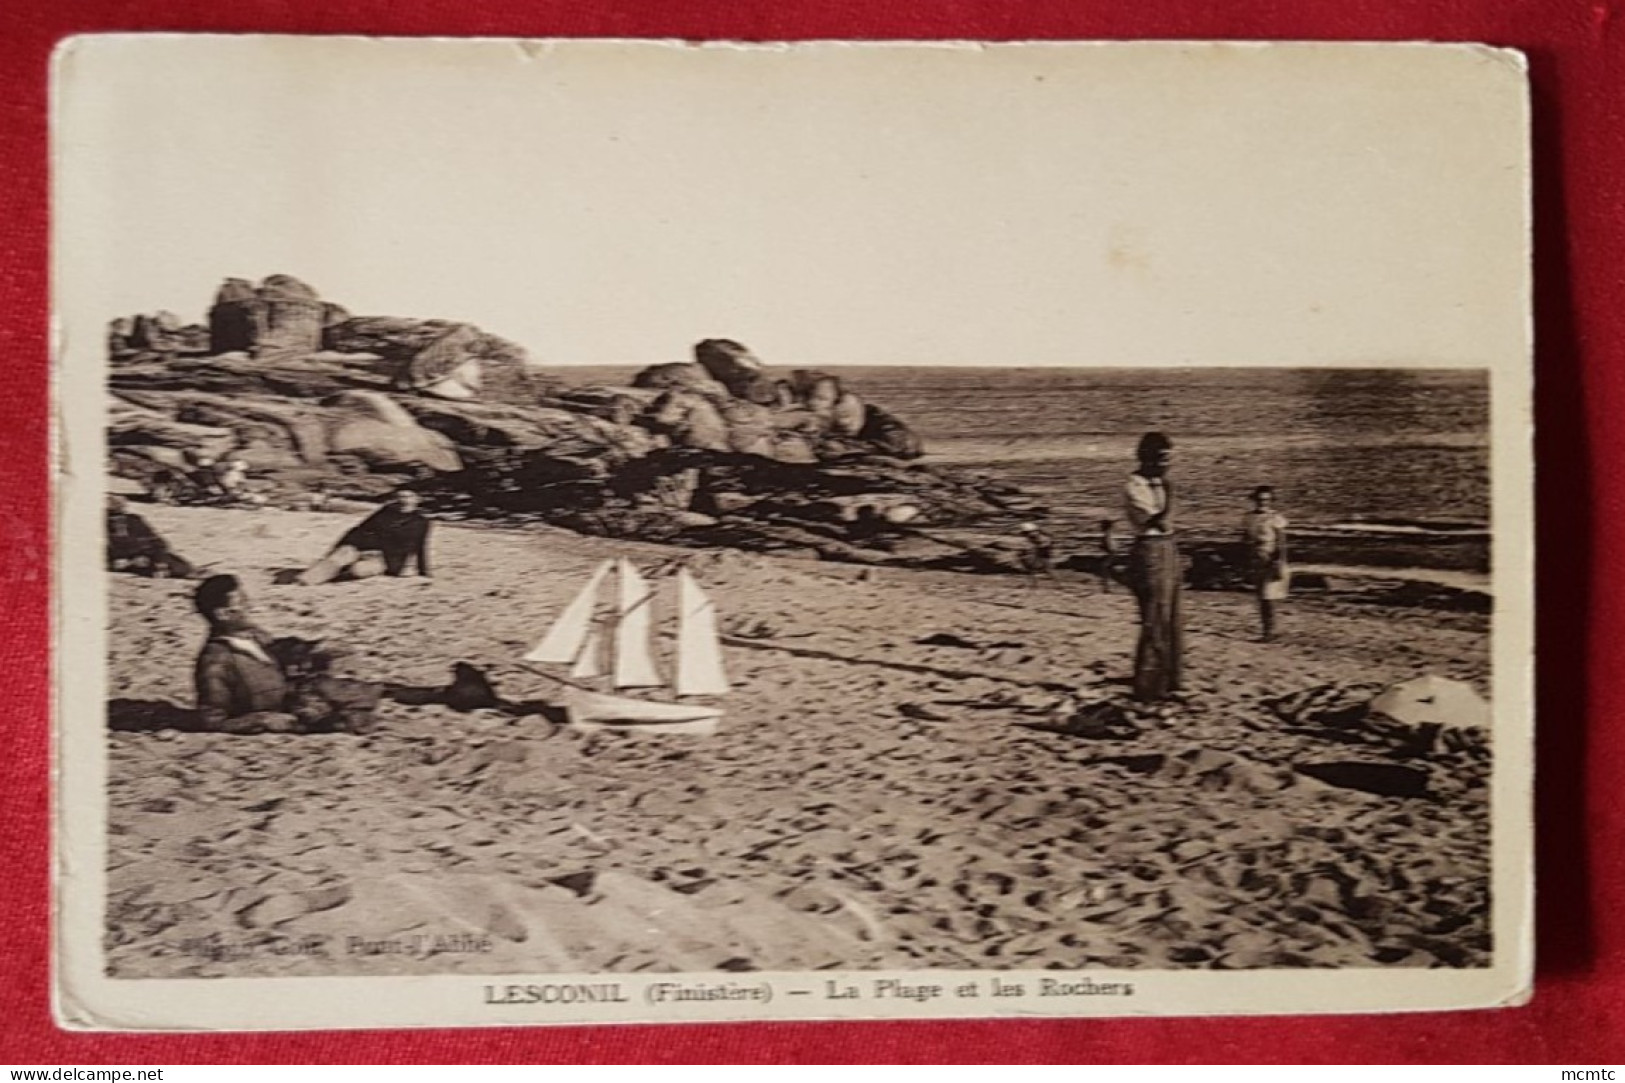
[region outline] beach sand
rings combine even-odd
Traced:
[[[719,610],[733,692],[714,737],[579,735],[534,712],[521,717],[388,702],[370,736],[232,736],[178,732],[109,732],[108,965],[113,977],[853,969],[1479,966],[1488,963],[1488,761],[1453,752],[1403,762],[1427,779],[1425,796],[1386,796],[1317,781],[1299,768],[1344,761],[1398,765],[1382,748],[1288,728],[1260,701],[1322,684],[1386,683],[1429,672],[1488,685],[1486,618],[1304,598],[1288,603],[1278,644],[1259,644],[1247,594],[1187,594],[1189,702],[1124,739],[1086,739],[1043,730],[1066,691],[1079,703],[1123,698],[1136,631],[1133,598],[1082,575],[1036,589],[1020,578],[855,567],[589,538],[545,527],[514,531],[438,525],[433,540],[435,579],[384,579],[314,588],[274,585],[273,574],[317,559],[355,515],[140,506],[139,510],[187,558],[242,576],[265,630],[348,643],[353,673],[419,689],[444,685],[456,661],[485,668],[507,700],[546,700],[558,687],[516,664],[602,558],[625,555],[644,568],[685,557]],[[192,665],[205,630],[190,606],[191,583],[110,575],[110,699],[114,716],[192,704]]]

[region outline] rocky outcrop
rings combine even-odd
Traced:
[[[199,325],[184,325],[176,315],[165,310],[153,313],[117,318],[108,324],[108,355],[110,360],[120,364],[151,360],[169,360],[181,355],[192,355],[208,352],[208,331]]]
[[[647,367],[627,387],[571,386],[534,368],[522,347],[464,322],[431,319],[353,316],[297,279],[277,274],[258,284],[231,278],[219,288],[206,328],[189,328],[168,312],[122,318],[109,325],[109,350],[124,362],[112,371],[109,433],[114,470],[142,479],[229,455],[246,461],[262,494],[283,487],[296,504],[313,490],[373,493],[404,473],[417,479],[440,514],[533,517],[591,532],[713,545],[738,537],[831,559],[941,559],[941,544],[898,532],[1007,515],[997,495],[895,461],[921,454],[919,441],[900,420],[867,402],[830,373],[807,369],[776,374],[737,340],[707,339],[694,346],[694,361]],[[213,349],[208,356],[188,356],[198,345]]]
[[[786,463],[805,463],[877,453],[898,458],[918,458],[924,451],[920,440],[901,420],[868,403],[831,373],[799,368],[780,380],[746,347],[733,340],[707,339],[694,346],[696,362],[654,365],[641,371],[633,379],[634,390],[662,392],[636,420],[676,446],[697,450],[751,454]]]
[[[523,347],[462,322],[389,317],[352,317],[327,326],[323,336],[324,347],[331,351],[372,354],[393,363],[395,387],[453,401],[477,401],[525,405],[537,403],[559,387],[559,382],[534,369]]]

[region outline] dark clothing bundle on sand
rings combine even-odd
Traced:
[[[194,573],[194,567],[171,549],[159,534],[137,514],[119,510],[109,510],[106,517],[107,541],[107,565],[110,570],[131,572],[156,578],[190,578]]]
[[[261,631],[242,635],[211,635],[199,656],[196,669],[198,728],[204,731],[243,734],[272,732],[295,733],[341,732],[364,733],[372,728],[373,713],[381,699],[381,690],[368,682],[333,677],[322,672],[294,674],[285,658],[299,646],[291,641],[273,641]]]

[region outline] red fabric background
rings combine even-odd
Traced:
[[[1161,0],[956,0],[883,4],[828,0],[756,6],[739,0],[694,0],[682,5],[619,0],[207,0],[14,0],[0,7],[0,356],[12,378],[0,410],[0,672],[6,675],[0,749],[0,1063],[55,1064],[1010,1061],[1129,1062],[1538,1062],[1582,1065],[1625,1061],[1625,907],[1621,907],[1625,753],[1625,696],[1611,688],[1625,656],[1603,622],[1618,614],[1625,550],[1601,527],[1625,498],[1625,468],[1609,469],[1625,440],[1625,282],[1625,8],[1616,0]],[[722,1025],[233,1035],[87,1036],[58,1031],[49,1016],[49,634],[47,57],[56,40],[73,33],[117,30],[406,35],[601,36],[768,39],[839,38],[1197,38],[1481,41],[1528,51],[1534,84],[1540,502],[1539,976],[1534,1003],[1516,1010],[1396,1016],[1092,1021]]]

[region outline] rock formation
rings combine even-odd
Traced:
[[[571,386],[534,368],[522,347],[469,324],[450,320],[354,316],[291,276],[273,275],[260,284],[228,278],[218,291],[205,329],[163,312],[119,318],[108,325],[109,355],[123,362],[110,373],[112,469],[138,479],[181,468],[200,457],[240,456],[267,497],[303,507],[313,486],[338,495],[377,495],[406,475],[420,482],[441,514],[520,516],[617,536],[800,550],[830,559],[943,559],[954,552],[935,542],[884,536],[908,524],[948,525],[1010,514],[995,495],[894,461],[921,455],[920,441],[901,420],[863,399],[836,376],[815,370],[774,373],[743,344],[710,338],[694,346],[694,361],[650,366],[624,387]]]
[[[924,452],[920,440],[903,422],[844,387],[838,377],[817,370],[799,369],[780,380],[748,348],[733,340],[707,339],[694,346],[695,362],[653,365],[634,376],[633,389],[662,392],[637,421],[682,448],[756,455],[786,463],[806,463],[852,455],[880,454],[898,458],[917,458]]]
[[[695,361],[715,380],[723,385],[733,397],[761,404],[773,404],[777,402],[778,394],[773,381],[766,372],[764,364],[747,348],[736,341],[724,339],[706,339],[694,346]]]
[[[279,274],[270,276],[257,288],[245,279],[230,278],[223,283],[209,312],[210,350],[215,353],[244,352],[260,360],[294,356],[319,350],[326,308],[315,290],[295,277]]]
[[[327,326],[321,339],[326,350],[345,353],[369,353],[393,363],[396,388],[453,400],[496,402],[518,405],[533,405],[557,387],[559,383],[534,369],[523,347],[462,322],[389,317],[352,317]]]

